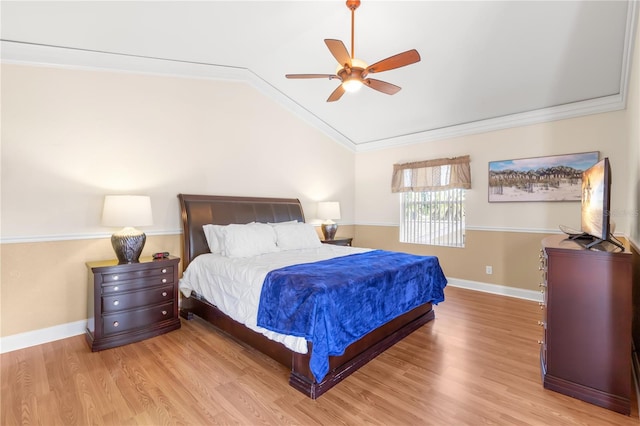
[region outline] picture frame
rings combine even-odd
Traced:
[[[489,203],[502,202],[529,202],[552,201],[581,201],[581,193],[582,173],[599,161],[599,151],[579,153],[495,161],[488,162],[488,199]]]

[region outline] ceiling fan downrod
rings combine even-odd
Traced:
[[[354,35],[355,15],[355,11],[360,5],[361,1],[359,0],[347,0],[346,3],[347,7],[351,10],[351,59],[355,58],[354,41]]]

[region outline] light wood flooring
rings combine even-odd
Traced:
[[[83,335],[1,355],[1,424],[80,425],[172,425],[255,424],[284,425],[484,425],[639,425],[635,396],[631,416],[625,416],[545,389],[541,386],[538,339],[541,333],[536,322],[541,316],[537,303],[448,287],[445,301],[436,307],[436,319],[386,351],[315,402],[288,386],[288,373],[285,368],[264,356],[240,345],[200,320],[184,321],[181,329],[146,341],[96,353],[90,353]]]

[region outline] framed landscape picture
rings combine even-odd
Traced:
[[[582,172],[597,163],[599,158],[599,151],[582,153],[489,162],[488,201],[493,202],[565,201],[581,201],[581,194]]]

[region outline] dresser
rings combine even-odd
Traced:
[[[178,264],[180,259],[176,257],[169,257],[164,259],[141,258],[140,263],[120,264],[115,260],[92,262],[87,263],[89,275],[87,308],[88,307],[86,338],[92,351],[97,351],[127,344],[162,334],[180,328],[181,323],[178,314]]]
[[[546,238],[542,241],[541,264],[542,277],[541,286],[545,297],[541,305],[543,334],[540,353],[541,367],[544,387],[624,414],[629,414],[632,385],[631,381],[632,339],[631,333],[632,317],[632,258],[630,252],[609,251],[612,247],[605,246],[598,250],[586,250],[578,243],[566,239],[563,234]]]

